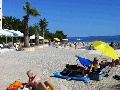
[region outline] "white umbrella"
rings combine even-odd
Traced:
[[[29,37],[31,38],[29,39],[35,39],[35,35],[33,35]]]
[[[19,37],[23,37],[25,35],[19,31],[15,31],[18,35]]]
[[[7,30],[0,29],[0,35],[2,36],[13,37],[13,33],[9,32],[5,31]]]
[[[39,35],[39,39],[44,39],[44,37],[40,36]]]
[[[29,37],[31,38],[29,39],[35,39],[35,35],[33,35]],[[41,36],[39,36],[39,39],[45,39]]]
[[[12,43],[13,41],[13,37],[23,37],[24,36],[23,33],[22,33],[19,31],[12,30],[4,29],[6,31],[13,34],[12,39]]]
[[[5,36],[6,38],[6,44],[7,42],[7,37],[13,37],[13,33],[5,31],[7,30],[5,29],[6,30],[0,29],[0,36]]]
[[[19,32],[21,31],[9,30],[5,30],[8,32],[13,33],[14,36],[12,37],[23,37],[24,36],[23,33]]]

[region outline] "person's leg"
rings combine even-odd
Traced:
[[[102,59],[101,64],[107,64],[108,62],[108,60],[103,60]]]
[[[37,86],[35,90],[48,90],[45,84],[41,82],[40,82]]]
[[[52,84],[50,83],[52,82],[46,81],[43,83],[47,86],[48,86],[53,90],[54,90],[54,88]]]
[[[96,72],[99,73],[101,72],[101,69],[99,67]]]

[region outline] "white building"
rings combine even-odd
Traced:
[[[2,29],[2,0],[0,0],[0,29]]]

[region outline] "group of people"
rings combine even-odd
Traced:
[[[89,68],[87,67],[83,67],[77,64],[78,65],[72,65],[66,64],[66,65],[65,69],[61,72],[61,75],[76,76],[83,75],[81,76],[87,77],[89,73],[96,72],[96,73],[100,73],[102,69],[109,65],[114,66],[118,64],[120,64],[120,56],[119,59],[115,60],[112,60],[112,62],[110,62],[107,60],[102,60],[100,63],[97,58],[94,58],[94,59]]]
[[[14,42],[14,48],[15,46],[16,50],[20,50],[18,49],[24,46],[24,43],[22,41],[18,40],[18,42],[17,40],[15,44]]]
[[[112,42],[108,45],[114,49],[116,49],[115,46],[117,45],[113,42]],[[92,44],[90,44],[90,47],[89,45],[88,50],[94,50],[94,47],[93,49]]]
[[[101,64],[103,66],[105,66],[103,67],[102,68],[104,68],[106,65],[110,64],[110,63],[114,66],[118,64],[120,64],[120,56],[119,59],[115,60],[111,61],[113,62],[109,62],[106,60],[102,60],[100,63],[97,58],[94,58],[94,59],[89,68],[83,67],[77,64],[78,65],[72,65],[66,64],[66,65],[65,69],[61,72],[60,71],[61,75],[74,76],[81,76],[86,77],[90,74],[89,73],[93,72],[97,72],[97,73],[101,72],[101,68]],[[48,90],[48,87],[52,89],[50,90],[55,90],[51,82],[49,81],[41,82],[39,77],[38,75],[34,75],[32,71],[30,69],[28,72],[27,70],[27,75],[29,79],[29,81],[26,85],[27,88],[28,86],[29,90]]]
[[[83,67],[77,64],[78,65],[72,65],[66,64],[65,68],[61,73],[60,71],[61,75],[70,76],[75,76],[84,75],[87,71],[88,70]]]

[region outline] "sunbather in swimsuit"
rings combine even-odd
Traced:
[[[84,76],[86,72],[84,67],[82,67],[78,65],[72,65],[66,64],[66,68],[61,72],[61,75],[70,76],[77,76],[81,75]]]
[[[111,61],[113,62],[113,66],[120,65],[120,56],[119,59],[113,60]]]
[[[29,78],[29,80],[28,85],[32,86],[30,88],[30,90],[48,90],[47,87],[48,86],[52,89],[50,90],[54,90],[54,88],[52,84],[48,81],[45,81],[44,83],[40,81],[39,77],[37,76],[39,75],[33,75],[32,71],[30,69],[27,73],[27,74]]]
[[[100,64],[97,59],[98,58],[94,58],[94,60],[91,65],[90,70],[90,72],[98,72],[99,74],[100,70]]]

